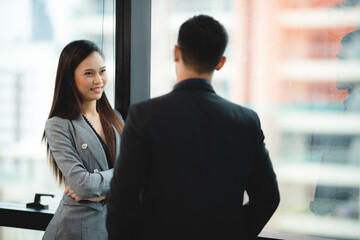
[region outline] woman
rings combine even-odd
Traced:
[[[62,51],[58,64],[53,101],[49,116],[45,126],[43,140],[47,142],[48,157],[59,184],[65,183],[67,187],[56,211],[44,234],[43,239],[87,239],[107,239],[107,233],[105,224],[106,216],[106,194],[110,187],[110,181],[113,175],[114,162],[118,158],[120,145],[120,136],[124,126],[120,114],[112,109],[103,90],[108,80],[101,50],[93,43],[86,40],[80,40],[69,43]]]

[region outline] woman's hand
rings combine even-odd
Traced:
[[[78,202],[84,199],[79,198],[77,195],[70,186],[67,186],[63,194],[63,196],[67,195],[69,193],[72,198],[75,199],[76,202]]]
[[[63,194],[63,196],[67,195],[69,193],[72,198],[75,199],[76,202],[78,202],[82,200],[86,200],[94,202],[99,202],[105,199],[106,199],[106,195],[100,196],[101,197],[96,197],[84,199],[79,198],[77,195],[70,186],[67,186]]]

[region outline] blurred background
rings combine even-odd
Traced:
[[[54,198],[42,197],[40,201],[55,209],[61,199],[64,187],[60,187],[56,181],[46,157],[46,146],[41,141],[44,128],[51,106],[58,60],[61,52],[65,45],[74,40],[83,39],[88,39],[95,42],[104,52],[109,79],[105,90],[110,102],[114,104],[115,16],[115,0],[100,1],[96,0],[16,0],[12,1],[0,0],[0,144],[0,202],[4,202],[25,204],[33,201],[35,193],[44,193],[55,194]],[[38,231],[4,227],[0,227],[0,239],[9,240],[40,240],[44,232]]]
[[[359,198],[360,172],[360,87],[360,33],[355,31],[360,28],[360,0],[152,0],[151,71],[151,98],[171,91],[176,79],[173,58],[173,48],[177,40],[177,32],[182,22],[195,15],[208,14],[223,23],[228,32],[230,41],[226,52],[227,62],[222,70],[214,74],[213,85],[218,94],[234,102],[251,108],[259,113],[266,142],[278,178],[281,195],[281,204],[264,231],[324,237],[335,239],[360,239]],[[55,198],[42,197],[42,202],[55,209],[64,191],[56,182],[46,158],[45,146],[40,142],[52,99],[57,63],[61,51],[68,42],[78,39],[88,39],[97,43],[104,51],[109,78],[106,90],[110,103],[114,103],[115,0],[16,0],[10,1],[0,0],[0,202],[25,203],[33,201],[35,192],[55,194]],[[43,232],[39,231],[0,227],[0,239],[41,239]]]
[[[217,93],[227,99],[256,110],[260,117],[267,147],[270,153],[280,186],[281,200],[280,206],[264,230],[267,231],[339,239],[360,239],[359,200],[360,172],[360,91],[360,31],[347,35],[360,27],[360,1],[330,0],[202,0],[152,0],[152,13],[151,97],[158,96],[171,90],[175,80],[173,57],[173,48],[177,40],[177,32],[182,22],[195,15],[208,14],[223,23],[229,34],[230,41],[225,54],[228,60],[222,70],[214,74],[213,85]]]

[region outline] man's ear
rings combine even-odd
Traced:
[[[178,45],[175,45],[174,50],[174,61],[177,62],[180,60],[181,53],[180,49]]]
[[[215,69],[218,71],[222,68],[226,61],[226,57],[224,56],[223,55],[220,61],[216,67]]]

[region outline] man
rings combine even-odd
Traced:
[[[134,105],[130,108],[122,138],[120,158],[115,168],[108,203],[107,227],[110,239],[162,239],[166,240],[181,239],[251,239],[257,236],[277,208],[279,201],[279,193],[275,174],[263,141],[264,139],[257,113],[232,103],[218,96],[210,85],[214,71],[222,68],[226,60],[223,54],[227,44],[227,33],[219,22],[208,16],[201,15],[194,17],[183,23],[179,31],[178,44],[173,52],[176,65],[177,83],[171,93]],[[245,190],[249,197],[249,203],[243,206],[243,198]]]

